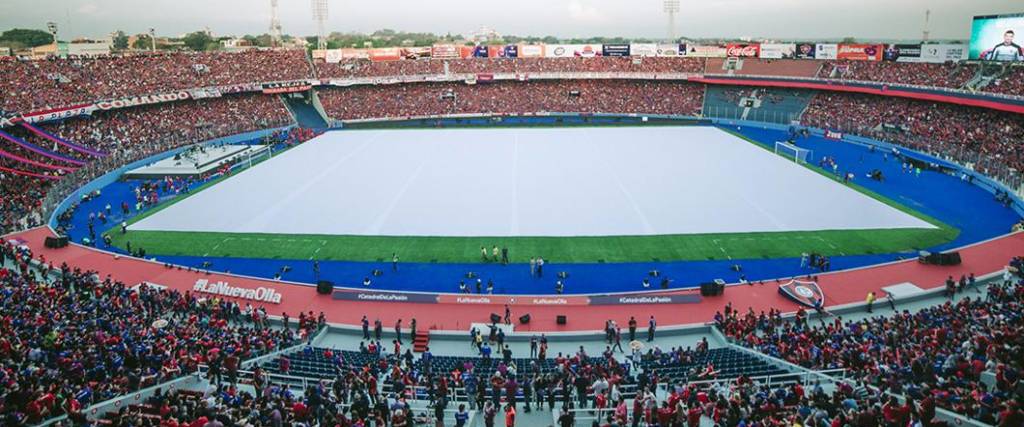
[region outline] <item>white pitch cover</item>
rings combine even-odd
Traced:
[[[925,228],[935,227],[762,148],[714,127],[595,127],[583,128],[424,129],[408,130],[341,130],[327,133],[133,224],[129,229],[255,233],[416,236],[589,236],[759,232],[855,229]]]

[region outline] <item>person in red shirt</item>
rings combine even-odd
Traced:
[[[297,420],[301,420],[305,419],[308,414],[308,409],[306,405],[301,401],[296,401],[292,406],[292,411],[294,416]]]
[[[607,406],[607,399],[602,391],[601,393],[595,394],[594,401],[594,405],[597,411],[597,417],[599,421],[603,419],[602,415]]]
[[[687,423],[689,427],[699,427],[702,414],[702,410],[699,406],[695,406],[689,409],[687,413]]]
[[[666,401],[662,403],[662,407],[657,411],[657,416],[658,424],[662,426],[669,426],[675,413],[674,408],[670,406],[668,402]]]
[[[505,427],[515,427],[516,412],[514,403],[510,403],[506,406],[505,417]]]

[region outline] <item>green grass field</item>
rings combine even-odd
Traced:
[[[958,230],[856,184],[845,184],[895,208],[935,225],[936,229],[879,229],[642,236],[576,237],[408,237],[262,234],[201,232],[131,231],[123,235],[116,231],[110,232],[114,245],[124,248],[128,241],[133,248],[144,247],[148,255],[186,255],[191,256],[370,261],[389,260],[396,251],[403,261],[452,263],[480,261],[480,247],[507,246],[514,262],[524,262],[532,256],[541,256],[553,262],[576,263],[611,262],[633,262],[797,257],[804,252],[815,252],[827,255],[858,255],[910,251],[946,243],[957,238]],[[129,223],[134,223],[183,199],[179,197],[133,218]],[[837,180],[832,175],[813,167],[806,166],[827,178]],[[196,190],[194,194],[220,182],[215,180]],[[763,148],[768,148],[739,134],[730,132]]]
[[[479,246],[507,245],[514,261],[522,262],[532,256],[541,256],[553,262],[613,262],[795,257],[806,251],[832,255],[847,255],[895,252],[937,245],[955,238],[956,231],[948,228],[928,229],[834,231],[598,237],[501,237],[398,237],[172,232],[150,231],[131,231],[124,235],[113,233],[115,246],[124,247],[125,241],[130,241],[133,248],[144,247],[149,255],[181,255],[283,259],[307,259],[367,261],[390,260],[392,252],[397,252],[403,261],[432,262],[474,262],[479,260]]]

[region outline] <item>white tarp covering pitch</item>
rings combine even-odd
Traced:
[[[627,127],[617,128],[396,130],[334,131],[324,135],[171,206],[131,226],[132,230],[158,230],[353,235],[431,236],[601,236],[851,229],[932,228],[930,224],[897,210],[760,147],[712,127]]]

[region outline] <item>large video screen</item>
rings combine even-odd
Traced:
[[[969,58],[973,60],[1006,61],[1024,61],[1024,51],[1021,47],[1021,43],[1024,43],[1024,13],[1016,14],[975,16],[973,20],[969,51]]]

